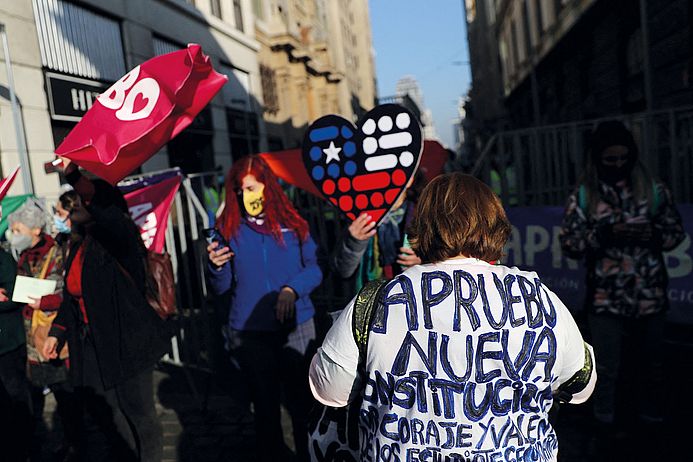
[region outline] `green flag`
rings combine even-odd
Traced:
[[[34,196],[29,194],[25,195],[11,196],[7,196],[1,201],[2,213],[2,218],[0,221],[0,236],[3,236],[9,226],[7,218],[11,213],[15,211],[23,205],[27,199]]]

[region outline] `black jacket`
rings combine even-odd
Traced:
[[[167,350],[169,329],[168,322],[162,321],[147,302],[145,296],[145,250],[138,232],[133,223],[118,208],[111,206],[103,209],[98,207],[87,206],[95,221],[83,242],[72,247],[66,266],[68,274],[79,245],[85,246],[82,273],[82,292],[88,320],[88,330],[93,340],[100,371],[105,388],[110,388],[154,365]],[[82,342],[79,337],[82,324],[78,301],[65,289],[63,303],[50,333],[62,340],[67,340],[70,350],[72,378],[78,385],[82,383],[83,365]]]
[[[11,300],[4,302],[0,302],[0,355],[16,349],[25,343],[26,339],[21,311],[22,305],[11,302],[13,288],[15,283],[17,265],[14,259],[4,250],[0,249],[0,288],[6,289],[6,295]]]

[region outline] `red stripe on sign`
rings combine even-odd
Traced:
[[[396,189],[391,189],[386,192],[385,195],[385,199],[388,204],[392,204],[398,196],[400,194],[401,190],[400,188],[394,188]]]
[[[370,210],[366,212],[371,216],[373,222],[378,222],[383,216],[387,210],[388,209],[378,209],[374,210]]]
[[[386,172],[378,172],[374,173],[362,175],[354,177],[352,185],[355,190],[359,192],[364,191],[368,191],[376,189],[382,189],[388,187],[390,184],[390,174]]]

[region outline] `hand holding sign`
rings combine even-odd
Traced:
[[[98,97],[97,101],[56,150],[56,154],[66,157],[114,185],[147,160],[166,143],[187,127],[227,81],[227,77],[215,72],[208,57],[203,54],[199,45],[190,44],[187,49],[156,57],[134,68]]]
[[[370,239],[371,237],[375,235],[377,231],[375,226],[376,222],[372,221],[372,217],[366,213],[362,213],[357,219],[352,222],[348,228],[349,233],[353,238],[361,241]]]

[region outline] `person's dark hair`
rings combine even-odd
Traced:
[[[500,200],[489,187],[475,177],[457,172],[441,175],[432,180],[424,189],[418,201],[415,217],[409,231],[412,248],[424,263],[434,263],[462,255],[488,261],[495,261],[501,258],[504,246],[511,232],[511,227]]]
[[[59,198],[59,201],[62,208],[68,212],[72,211],[76,204],[80,204],[80,198],[77,192],[73,190],[64,192]]]
[[[94,195],[91,201],[90,205],[103,208],[114,206],[121,210],[125,214],[129,214],[127,203],[121,191],[104,180],[100,179],[93,179],[92,183],[94,187]]]
[[[646,201],[650,204],[653,199],[652,178],[639,158],[639,151],[632,133],[622,122],[614,120],[600,122],[590,136],[586,160],[585,169],[579,181],[579,185],[585,185],[587,203],[590,214],[595,213],[600,197],[599,188],[601,157],[603,152],[608,148],[614,146],[624,146],[628,149],[627,174],[626,179],[632,186],[634,195],[637,201]]]

